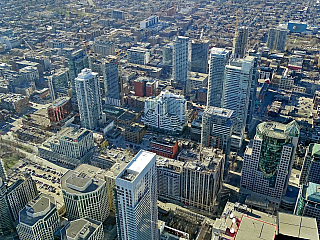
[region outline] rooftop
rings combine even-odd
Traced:
[[[156,155],[157,154],[153,153],[144,150],[140,150],[138,154],[134,157],[124,170],[121,175],[122,176],[117,176],[120,178],[127,181],[132,182],[143,170],[152,160]]]
[[[206,110],[204,111],[207,113],[227,118],[231,118],[232,115],[234,111],[232,110],[216,107],[208,106]]]
[[[312,218],[294,215],[280,212],[278,212],[278,234],[281,235],[309,240],[319,240],[318,230],[317,225],[316,219]]]
[[[66,231],[65,235],[67,236],[68,240],[85,240],[90,239],[96,230],[97,228],[101,227],[102,223],[98,221],[88,218],[82,218],[70,222],[66,227]]]
[[[38,221],[43,218],[54,208],[56,208],[54,197],[44,194],[40,194],[40,195],[30,202],[20,211],[19,216],[19,223],[23,223],[27,225],[32,226]]]
[[[105,182],[104,180],[97,178],[92,178],[88,177],[85,173],[79,173],[75,171],[69,170],[61,179],[61,189],[71,194],[83,194],[93,192],[98,190]]]
[[[300,131],[299,126],[296,121],[293,121],[287,124],[284,124],[276,122],[264,122],[262,123],[257,126],[257,133],[258,135],[262,134],[267,136],[270,137],[281,139],[286,139],[289,137],[296,137],[300,135]]]
[[[251,217],[245,216],[243,216],[240,223],[236,236],[234,240],[271,240],[275,239],[276,234],[277,230],[277,226]]]

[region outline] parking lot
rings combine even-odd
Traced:
[[[13,171],[28,172],[31,174],[32,178],[36,183],[37,187],[40,192],[48,194],[54,197],[56,201],[57,208],[62,215],[64,211],[64,204],[61,190],[60,181],[62,175],[68,170],[61,168],[57,167],[58,169],[48,166],[41,165],[37,163],[29,162],[19,166]]]

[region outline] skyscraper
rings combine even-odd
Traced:
[[[77,97],[76,93],[75,84],[75,80],[77,76],[82,70],[82,69],[90,67],[89,66],[88,57],[83,49],[79,49],[71,53],[68,57],[69,77],[71,83],[72,91],[72,102],[73,104],[77,104],[77,102],[76,97]]]
[[[233,57],[236,58],[244,58],[245,54],[246,54],[248,39],[248,28],[244,26],[240,27],[236,30],[236,31],[233,44]]]
[[[225,67],[230,56],[230,51],[220,48],[212,48],[210,52],[209,72],[208,87],[208,98],[207,105],[210,106],[217,107],[221,107],[221,102],[223,90],[223,86]]]
[[[17,176],[18,180],[9,185],[7,189],[7,200],[10,207],[11,214],[14,221],[16,221],[17,220],[19,216],[19,212],[25,207],[28,202],[35,198],[38,194],[38,192],[35,181],[32,178],[30,174],[20,174]]]
[[[118,238],[124,240],[158,240],[158,226],[157,189],[157,179],[156,154],[141,149],[139,152],[123,170],[119,174],[116,179],[116,194],[115,198]]]
[[[91,130],[95,129],[99,125],[99,121],[102,117],[102,103],[101,99],[99,82],[98,77],[98,73],[94,73],[89,69],[83,69],[75,80],[75,85],[77,96],[79,110],[80,116],[81,126]]]
[[[105,100],[106,104],[118,106],[122,105],[121,104],[121,89],[122,87],[120,83],[119,70],[119,65],[118,60],[116,56],[108,55],[102,65],[103,78],[104,80],[105,96]]]
[[[320,144],[315,143],[311,143],[307,149],[304,160],[302,171],[300,177],[300,185],[307,185],[309,181],[317,184],[320,184],[320,173],[319,175],[320,169]]]
[[[61,187],[67,215],[68,219],[73,220],[80,218],[88,217],[95,220],[99,221],[104,222],[109,215],[109,206],[107,193],[106,182],[99,178],[93,178],[89,177],[84,173],[79,173],[75,171],[69,170],[61,179]]]
[[[6,197],[7,189],[5,184],[1,177],[0,178],[0,221],[0,236],[6,234],[7,234],[14,229],[13,222],[11,217],[10,210]]]
[[[268,34],[267,47],[271,49],[272,50],[277,50],[281,52],[283,52],[285,51],[286,41],[288,30],[283,28],[277,27],[279,28],[270,28]]]
[[[320,202],[320,184],[317,184],[309,181],[307,185],[302,185],[299,191],[299,193],[296,204],[294,212],[296,215],[305,216],[315,218],[316,218],[317,224],[319,229],[320,225],[320,210],[318,206],[319,206]]]
[[[20,240],[54,240],[54,234],[60,226],[58,213],[55,202],[54,197],[45,194],[41,194],[29,203],[20,211],[19,216],[19,223],[17,227],[17,230]]]
[[[188,76],[188,72],[190,65],[190,56],[191,58],[189,43],[189,37],[178,36],[174,38],[173,43],[173,56],[172,60],[173,70],[173,80],[178,83],[182,85],[185,85]]]
[[[201,147],[210,147],[222,149],[226,156],[228,156],[230,151],[231,142],[232,128],[232,122],[231,117],[232,119],[233,110],[226,109],[214,107],[207,107],[202,117]]]
[[[276,207],[278,208],[280,204],[283,195],[286,191],[291,171],[291,169],[300,133],[298,124],[294,121],[287,124],[283,124],[275,122],[263,122],[257,126],[256,134],[254,138],[250,143],[247,148],[244,155],[244,161],[242,170],[241,185],[240,192],[244,194],[256,194],[266,199]]]
[[[233,126],[233,133],[231,146],[235,148],[241,147],[246,124],[248,108],[249,104],[249,100],[254,62],[254,57],[248,56],[243,59],[234,59],[230,61],[229,65],[226,66],[224,84],[223,88],[222,107],[223,108],[235,111],[232,116]]]
[[[191,43],[191,65],[190,69],[192,72],[207,73],[208,56],[209,40],[192,40]]]

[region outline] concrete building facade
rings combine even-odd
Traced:
[[[118,237],[119,239],[142,240],[158,240],[158,218],[157,195],[157,179],[156,154],[147,151],[141,150],[119,174],[116,179],[116,210]]]

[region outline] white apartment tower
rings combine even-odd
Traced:
[[[158,240],[158,222],[157,195],[157,178],[156,155],[157,154],[142,150],[141,150],[120,173],[116,179],[116,195],[115,199],[118,235],[118,239],[125,240]]]
[[[248,28],[244,26],[240,27],[236,30],[236,31],[233,44],[233,57],[236,58],[244,58],[245,54],[246,54],[248,39]]]
[[[231,52],[225,49],[221,48],[217,48],[213,47],[210,52],[209,69],[208,90],[208,95],[207,106],[217,107],[221,107],[221,102],[223,90],[223,86],[225,67],[231,54]]]
[[[247,195],[259,195],[265,203],[266,199],[277,208],[279,207],[282,197],[286,192],[297,145],[300,133],[298,124],[294,121],[293,121],[288,124],[284,124],[275,122],[263,122],[257,126],[256,134],[254,138],[247,147],[244,156],[244,161],[242,171],[241,184],[240,193]]]
[[[172,64],[173,68],[172,71],[173,79],[174,81],[183,85],[186,83],[188,75],[188,71],[190,66],[191,56],[191,50],[189,44],[189,37],[178,36],[174,38],[173,43],[173,53]]]
[[[100,92],[100,88],[98,76],[98,73],[92,72],[90,69],[84,68],[75,80],[75,85],[77,97],[80,116],[81,126],[91,130],[95,129],[98,125],[99,121],[102,117],[102,104]]]
[[[222,108],[228,109],[234,111],[232,116],[233,126],[233,133],[231,145],[232,147],[237,148],[241,147],[246,124],[248,110],[253,70],[254,62],[254,57],[248,56],[243,59],[232,59],[225,69],[225,72],[222,101]]]
[[[142,121],[150,127],[161,130],[167,132],[171,132],[178,133],[182,131],[186,123],[186,101],[183,96],[174,94],[167,91],[165,92],[161,92],[159,96],[154,97],[150,97],[145,100],[144,115]]]

